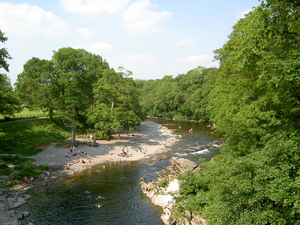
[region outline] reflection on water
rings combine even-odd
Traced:
[[[40,225],[57,224],[61,225],[90,224],[113,224],[132,225],[136,224],[141,225],[155,225],[162,224],[160,218],[162,212],[161,208],[152,204],[148,198],[144,196],[140,188],[139,179],[142,177],[149,181],[156,180],[156,173],[164,169],[170,164],[168,159],[173,156],[185,157],[198,162],[199,158],[204,157],[207,161],[214,155],[218,153],[219,137],[211,133],[211,130],[203,124],[190,122],[161,120],[151,120],[153,121],[162,124],[175,131],[173,132],[181,136],[180,140],[172,146],[168,146],[169,151],[163,153],[155,156],[158,161],[149,161],[129,162],[120,164],[116,163],[107,164],[105,169],[100,165],[84,172],[52,182],[47,186],[28,191],[32,198],[28,203],[18,209],[21,211],[29,211],[32,215],[24,219],[24,223],[30,222]],[[189,128],[193,128],[193,133],[188,132]],[[103,199],[95,199],[99,196],[105,197]],[[103,204],[99,209],[96,204]],[[101,172],[94,172],[97,170]]]

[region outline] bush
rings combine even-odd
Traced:
[[[18,165],[16,166],[12,169],[20,171],[21,170],[24,168],[24,165]]]
[[[7,175],[11,174],[12,171],[11,170],[7,165],[8,164],[2,163],[0,163],[0,176]]]
[[[159,181],[158,186],[163,188],[167,187],[168,182],[166,182],[168,181],[164,179],[164,180]]]

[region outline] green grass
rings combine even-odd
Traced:
[[[26,176],[30,179],[32,176],[35,180],[44,171],[48,169],[48,167],[43,165],[37,166],[34,165],[34,160],[23,156],[28,156],[35,155],[43,150],[41,146],[46,143],[59,142],[66,140],[70,135],[70,129],[55,120],[51,121],[48,119],[36,119],[32,120],[14,121],[7,123],[0,123],[0,154],[5,154],[0,156],[0,176],[7,175],[9,176],[6,181],[1,183],[0,186],[5,187],[9,187],[16,184],[16,180],[19,180]]]
[[[19,119],[30,118],[43,117],[47,117],[47,114],[40,110],[36,110],[32,111],[26,108],[25,108],[19,113],[15,113],[14,115],[10,116],[11,121],[12,120]],[[0,116],[0,121],[5,119],[6,118],[1,115]]]
[[[9,177],[4,183],[0,184],[0,186],[7,187],[8,187],[12,186],[15,182],[15,180],[19,180],[26,176],[29,178],[33,177],[34,179],[38,178],[42,172],[48,169],[48,167],[47,166],[39,165],[41,166],[36,166],[32,164],[34,161],[33,159],[24,157],[7,155],[3,155],[5,156],[0,156],[0,176],[7,175],[5,176],[10,175]],[[12,168],[11,169],[11,165],[16,165]]]
[[[17,155],[15,156],[7,155],[3,155],[5,156],[0,156],[0,158],[3,162],[14,165],[25,164],[32,164],[30,163],[34,162],[34,160],[30,158],[21,157]]]
[[[13,177],[16,180],[22,179],[25,176],[27,176],[29,180],[31,177],[36,178],[46,170],[49,168],[47,166],[39,165],[41,166],[25,165],[19,172],[14,174]]]
[[[167,187],[168,183],[168,181],[164,179],[164,180],[159,181],[158,186],[159,187],[163,187],[163,188]]]
[[[35,120],[27,120],[15,122],[7,123],[0,123],[0,153],[5,154],[16,154],[24,156],[29,156],[34,155],[42,151],[40,147],[42,144],[47,143],[55,142],[67,139],[70,135],[69,129],[63,125],[55,122],[56,121],[52,122],[48,119],[39,119]]]
[[[0,176],[4,175],[8,175],[11,174],[12,171],[10,169],[7,165],[8,164],[3,163],[0,163]]]

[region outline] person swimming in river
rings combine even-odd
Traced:
[[[103,205],[101,204],[96,204],[95,206],[99,208]]]
[[[96,199],[96,200],[101,199],[106,199],[104,197],[100,196],[99,195]]]

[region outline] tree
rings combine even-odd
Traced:
[[[27,61],[23,67],[23,71],[18,77],[16,84],[16,89],[20,97],[29,109],[40,109],[48,113],[51,120],[53,120],[54,112],[57,108],[59,95],[58,96],[58,91],[54,81],[54,66],[52,62],[47,60],[41,60],[35,57]]]
[[[0,72],[0,114],[4,116],[8,116],[12,115],[17,112],[21,111],[21,108],[19,100],[16,95],[10,83],[10,81],[7,76],[8,75],[2,74]]]
[[[93,89],[93,85],[102,75],[102,70],[109,68],[108,63],[103,60],[101,56],[90,53],[82,49],[62,48],[54,52],[51,61],[33,58],[24,65],[24,69],[22,73],[18,75],[18,79],[16,85],[19,94],[26,105],[32,108],[38,108],[49,112],[50,118],[52,118],[55,112],[62,120],[65,125],[71,128],[71,133],[72,141],[75,142],[76,125],[87,126],[85,113],[88,108],[93,107],[94,102]]]
[[[214,224],[299,224],[300,220],[299,195],[299,167],[300,154],[298,150],[300,146],[299,119],[300,111],[300,66],[299,62],[300,48],[299,7],[297,1],[283,1],[276,0],[264,2],[236,24],[228,42],[222,48],[217,51],[217,57],[221,62],[220,70],[215,87],[210,96],[210,105],[208,109],[212,112],[217,130],[225,135],[226,141],[222,148],[220,157],[216,157],[214,166],[210,166],[206,172],[211,175],[211,182],[208,194],[210,204],[205,209],[210,222]]]
[[[13,114],[21,110],[20,103],[17,97],[13,91],[13,89],[10,83],[10,81],[6,74],[4,74],[0,73],[0,114],[6,116],[12,115]],[[2,68],[8,72],[9,70],[9,64],[7,63],[7,59],[11,59],[11,57],[8,52],[5,48],[1,48],[0,51],[0,68]],[[7,37],[5,37],[3,32],[0,29],[0,42],[5,43],[6,40],[7,42]]]
[[[104,70],[101,78],[94,84],[93,91],[94,95],[95,103],[91,108],[87,110],[88,120],[91,124],[93,124],[96,130],[96,134],[98,129],[106,132],[106,136],[109,136],[109,130],[132,129],[136,126],[139,125],[143,118],[142,112],[138,103],[138,94],[135,87],[135,84],[131,78],[123,77],[123,73],[117,73],[113,70],[109,69]],[[97,139],[95,137],[94,141]]]
[[[76,124],[85,124],[87,119],[85,113],[87,108],[93,107],[94,102],[93,93],[93,85],[102,75],[103,69],[109,68],[108,63],[103,60],[101,56],[90,53],[82,49],[63,48],[54,53],[52,59],[54,67],[55,79],[59,95],[58,104],[59,102],[58,112],[67,126],[71,127],[72,141],[75,142]]]
[[[8,52],[5,48],[1,48],[0,51],[0,68],[4,68],[8,73],[9,69],[9,64],[7,63],[7,59],[11,59],[11,57]],[[6,40],[7,42],[7,37],[5,37],[3,32],[0,29],[0,42],[5,43]]]

